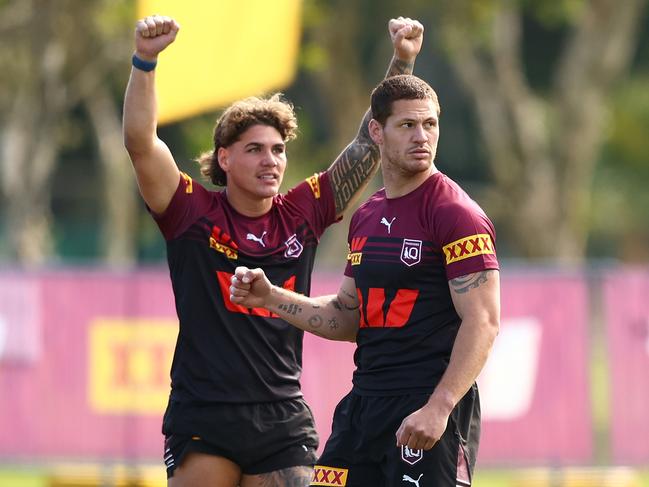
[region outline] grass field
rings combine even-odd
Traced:
[[[124,466],[78,465],[56,465],[48,468],[8,467],[0,466],[0,487],[164,487],[166,482],[164,470],[161,466],[145,466],[128,469]],[[512,470],[479,470],[474,480],[474,487],[649,487],[649,470],[640,472],[625,468],[612,468],[610,469],[568,469],[560,471],[551,471],[547,469]]]

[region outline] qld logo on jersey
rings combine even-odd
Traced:
[[[412,449],[407,446],[401,446],[401,459],[410,465],[413,465],[422,460],[423,456],[423,449]]]
[[[478,255],[489,254],[494,254],[494,247],[490,235],[486,234],[476,234],[454,241],[443,247],[443,252],[445,253],[446,265]]]
[[[284,253],[284,257],[289,258],[298,258],[301,254],[303,250],[303,246],[294,233],[285,243],[286,249]]]
[[[422,241],[420,240],[404,239],[401,251],[401,255],[400,257],[401,261],[409,267],[419,263],[421,261],[422,245]]]

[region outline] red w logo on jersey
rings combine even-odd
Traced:
[[[419,290],[405,289],[398,289],[393,299],[389,304],[387,314],[384,314],[383,310],[385,302],[385,289],[381,288],[368,288],[367,303],[364,303],[363,296],[359,288],[357,292],[360,303],[360,328],[373,327],[402,327],[406,325],[410,317],[419,293]]]
[[[230,285],[233,274],[221,271],[217,271],[217,277],[221,293],[223,297],[224,303],[227,310],[232,312],[269,317],[277,317],[279,316],[264,308],[248,308],[231,302],[230,297]],[[295,276],[292,276],[286,280],[282,286],[285,289],[293,291],[295,288]]]

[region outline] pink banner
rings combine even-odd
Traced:
[[[129,318],[146,317],[171,317],[175,313],[166,272],[138,272],[126,274],[83,272],[59,273],[28,278],[31,285],[23,288],[22,311],[8,311],[7,303],[2,300],[0,312],[10,333],[21,322],[7,321],[29,313],[29,308],[40,309],[40,333],[34,334],[36,342],[26,347],[42,350],[37,360],[29,363],[0,358],[0,457],[12,459],[57,458],[91,459],[96,458],[159,458],[162,451],[162,438],[160,432],[160,414],[124,414],[101,411],[92,405],[90,394],[92,383],[90,363],[92,350],[88,346],[90,328],[96,320],[105,317]],[[0,281],[0,295],[16,286],[16,276],[3,275]],[[160,387],[169,388],[168,369]],[[34,295],[33,286],[40,291]]]
[[[588,370],[588,305],[585,281],[579,276],[544,273],[523,273],[515,274],[504,272],[502,278],[502,316],[501,329],[486,367],[480,377],[483,418],[479,462],[483,465],[549,464],[560,465],[587,463],[592,460],[592,438]]]
[[[168,370],[178,329],[167,270],[122,273],[70,271],[35,275],[0,274],[0,424],[0,458],[5,460],[66,459],[98,459],[159,460],[162,451],[161,418],[169,391]],[[480,379],[483,407],[483,433],[479,462],[484,465],[588,463],[592,458],[592,440],[587,367],[588,350],[586,285],[581,277],[552,274],[504,272],[502,279],[503,324],[492,355]],[[328,438],[334,406],[351,389],[354,344],[327,341],[313,336],[305,336],[303,390],[314,412],[323,443]],[[340,274],[315,274],[313,295],[337,292]],[[635,361],[636,375],[647,371],[646,357],[641,366]],[[623,392],[621,397],[632,397],[631,392]]]
[[[617,463],[627,463],[649,466],[649,272],[642,270],[611,273],[604,278],[604,295],[606,326],[606,333],[609,355],[608,362],[610,370],[611,436],[613,461]]]
[[[303,356],[303,364],[302,387],[304,395],[313,412],[316,423],[316,427],[320,436],[320,453],[331,432],[331,423],[335,407],[342,397],[350,391],[352,386],[352,374],[355,369],[353,358],[355,344],[350,342],[342,342],[327,340],[305,332]],[[337,293],[342,279],[342,272],[338,274],[321,273],[313,276],[311,295],[318,296]]]

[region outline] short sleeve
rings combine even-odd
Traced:
[[[171,240],[178,237],[183,233],[195,222],[208,211],[215,201],[214,194],[195,181],[188,175],[181,172],[178,186],[166,210],[162,213],[158,214],[151,212],[153,217],[166,240]]]
[[[489,269],[499,269],[495,245],[495,230],[493,224],[479,206],[473,202],[470,204],[455,203],[440,207],[434,220],[434,230],[443,254],[443,258],[447,279],[453,279],[460,276]]]
[[[328,174],[325,172],[315,174],[293,188],[284,196],[283,200],[284,204],[291,205],[294,211],[300,213],[309,224],[318,238],[323,234],[325,229],[332,224],[343,218],[336,218],[335,203]]]
[[[347,246],[348,250],[346,260],[346,266],[344,272],[344,276],[354,278],[354,274],[352,268],[354,262],[358,263],[361,256],[359,248],[362,248],[362,245],[358,245],[360,238],[352,238],[353,234],[358,222],[360,210],[357,210],[353,215],[350,221],[347,239]]]

